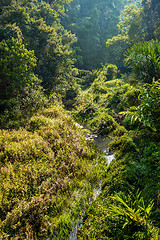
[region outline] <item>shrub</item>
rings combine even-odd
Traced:
[[[114,200],[114,204],[110,204],[109,208],[108,209],[112,218],[118,217],[119,221],[123,223],[123,226],[116,229],[116,238],[121,235],[126,237],[124,238],[129,239],[144,239],[148,240],[153,238],[158,240],[158,233],[157,229],[156,229],[151,226],[151,222],[149,220],[153,206],[153,202],[150,202],[147,207],[146,205],[143,198],[140,193],[137,192],[135,196],[132,193],[132,196],[127,196],[127,197],[121,194],[117,194],[112,197],[110,197]]]
[[[125,107],[138,106],[140,104],[140,100],[139,98],[141,91],[139,89],[133,88],[132,89],[127,91],[123,96],[123,100],[122,100],[125,104],[124,103]]]
[[[109,145],[109,148],[115,152],[115,155],[116,153],[119,157],[119,155],[123,155],[127,153],[135,152],[136,150],[136,146],[133,141],[132,138],[131,138],[125,134],[126,135],[120,136],[122,137],[116,136],[113,140]]]
[[[119,137],[125,134],[126,132],[127,134],[127,131],[124,127],[119,125],[120,126],[116,126],[118,127],[113,131],[113,136],[115,136]]]
[[[98,112],[97,112],[96,116],[90,121],[90,125],[93,130],[99,135],[106,135],[112,132],[116,128],[117,124],[113,118],[113,117],[108,114],[107,112],[100,111]]]
[[[18,162],[23,162],[21,163],[36,161],[48,160],[52,158],[54,159],[54,154],[51,149],[48,143],[44,141],[42,137],[37,134],[32,134],[28,132],[25,130],[19,130],[18,132],[14,130],[9,132],[5,131],[6,130],[1,130],[0,132],[1,136],[0,143],[2,151],[1,150],[0,157],[1,163],[5,163],[9,162],[13,163]]]
[[[144,89],[142,90],[141,91],[140,99],[141,101],[140,105],[137,107],[134,106],[129,109],[125,112],[123,112],[119,113],[125,115],[126,120],[127,120],[134,124],[136,122],[143,124],[145,126],[149,127],[153,130],[158,132],[159,133],[160,126],[159,122],[160,124],[160,103],[159,99],[160,95],[160,82],[158,81],[153,81],[153,83],[151,84],[146,85]]]
[[[8,41],[3,40],[0,44],[0,56],[1,54],[0,63],[0,70],[1,68],[0,76],[0,89],[4,89],[1,92],[1,100],[7,100],[14,97],[19,94],[23,93],[25,86],[26,88],[29,84],[33,82],[33,73],[32,75],[33,69],[36,65],[36,59],[34,55],[34,51],[28,51],[22,43],[22,40],[21,40],[13,38],[11,39],[6,40]]]
[[[117,66],[112,64],[109,64],[107,67],[106,71],[107,71],[106,77],[107,75],[107,80],[112,80],[116,78],[117,74]]]

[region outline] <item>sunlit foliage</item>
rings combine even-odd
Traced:
[[[154,130],[155,131],[159,132],[160,126],[160,85],[159,81],[153,81],[153,83],[151,84],[145,85],[145,88],[141,90],[141,93],[139,97],[141,102],[142,103],[137,106],[139,107],[133,107],[129,108],[129,110],[125,112],[121,112],[126,116],[126,119],[128,119],[132,122],[139,122],[145,126],[147,126]]]
[[[55,103],[52,107],[42,110],[30,119],[27,125],[27,129],[13,130],[0,130],[0,144],[1,148],[0,159],[1,163],[0,178],[0,234],[0,238],[7,239],[11,238],[28,239],[42,239],[45,237],[51,237],[54,239],[68,239],[72,224],[76,217],[80,213],[79,208],[84,209],[92,198],[92,190],[99,181],[101,177],[101,167],[95,164],[100,162],[103,159],[94,147],[92,143],[85,140],[84,131],[78,127],[70,116],[59,103]]]
[[[17,95],[21,94],[25,91],[25,87],[26,87],[33,82],[34,82],[35,78],[32,76],[33,70],[36,65],[36,59],[33,51],[28,51],[22,43],[22,40],[20,40],[12,38],[13,39],[5,41],[3,40],[0,44],[0,54],[1,58],[0,61],[0,69],[1,67],[0,76],[0,77],[1,100],[8,100],[8,99],[16,96]]]
[[[148,42],[142,42],[134,45],[129,49],[127,51],[125,55],[125,62],[126,66],[131,67],[134,73],[136,79],[146,83],[152,83],[153,77],[157,81],[160,77],[160,56],[159,58],[160,52],[160,44],[158,40],[152,40]]]
[[[160,5],[158,0],[143,0],[141,4],[139,0],[73,0],[1,0],[0,5],[0,138],[0,239],[46,239],[65,240],[69,239],[70,231],[79,218],[83,217],[83,225],[78,234],[78,239],[145,240],[159,240],[158,234],[160,211],[160,186],[159,182],[160,164],[160,109],[160,67],[159,60],[160,50],[158,38],[160,34],[159,15]],[[93,142],[94,138],[103,142],[106,138],[110,143],[105,149],[105,154],[114,153],[114,158],[109,165],[106,157],[100,152]],[[63,108],[62,101],[70,111],[77,121],[93,132],[91,133],[73,120],[70,113]],[[129,47],[125,59],[126,69],[123,65],[124,51]],[[95,200],[94,193],[96,187],[100,193]]]

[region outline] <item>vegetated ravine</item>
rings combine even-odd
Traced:
[[[7,240],[14,239],[25,240],[67,240],[72,237],[81,240],[114,240],[159,240],[160,218],[160,43],[160,0],[35,0],[2,0],[0,4],[0,239]],[[77,224],[82,225],[77,231]],[[77,123],[87,127],[82,128]]]

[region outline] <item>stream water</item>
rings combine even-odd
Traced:
[[[103,137],[99,136],[89,135],[88,138],[93,139],[94,139],[95,144],[101,149],[101,151],[105,153],[106,161],[107,159],[108,164],[108,166],[115,157],[113,153],[109,151],[109,150],[108,146],[111,140],[112,139],[106,138],[108,137]],[[79,218],[77,222],[74,226],[71,232],[70,233],[70,239],[68,240],[73,240],[77,239],[77,236],[78,228],[81,228],[83,225],[83,218]],[[94,187],[93,194],[93,200],[95,200],[101,192],[102,191],[101,186],[101,181],[99,185],[99,186],[95,188]]]
[[[105,153],[106,160],[108,161],[108,166],[115,157],[113,153],[109,151],[109,150],[108,146],[111,141],[111,139],[109,138],[99,136],[95,136],[94,139],[95,144],[101,149],[101,151]]]

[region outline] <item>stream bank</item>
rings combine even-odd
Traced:
[[[105,155],[106,161],[107,159],[108,164],[108,166],[115,157],[115,156],[112,151],[111,153],[109,150],[109,148],[108,146],[111,141],[112,140],[108,137],[93,135],[88,135],[89,138],[94,140],[94,142]],[[78,229],[80,229],[83,225],[83,217],[80,217],[70,233],[70,236],[69,240],[76,240],[77,238]],[[94,188],[93,193],[93,202],[99,196],[102,191],[101,182],[100,182],[98,186]],[[79,127],[82,128],[82,126]]]

